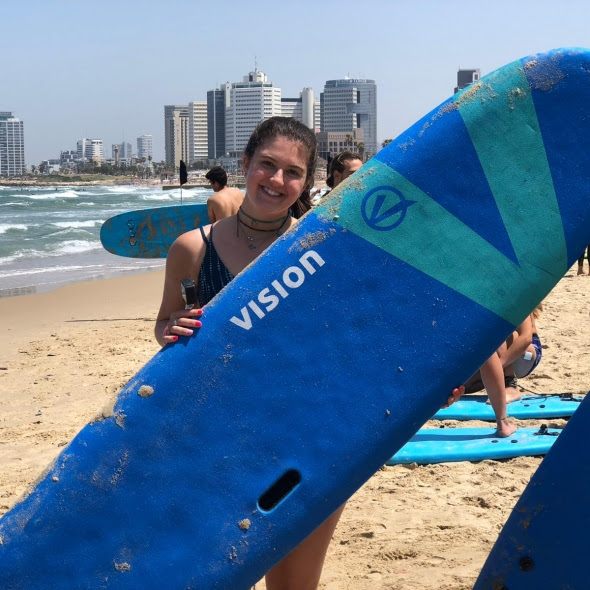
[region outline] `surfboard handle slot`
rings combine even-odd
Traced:
[[[266,512],[270,512],[298,486],[302,479],[300,472],[294,469],[289,469],[261,495],[258,501],[258,506],[261,511]]]

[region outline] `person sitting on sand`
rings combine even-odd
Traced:
[[[209,181],[211,186],[214,191],[214,195],[209,198],[207,202],[207,208],[209,219],[213,223],[223,218],[235,215],[243,201],[244,195],[238,188],[227,187],[227,173],[221,166],[215,166],[209,170],[205,176]]]
[[[201,327],[202,310],[197,307],[205,305],[248,265],[264,252],[270,245],[296,223],[297,219],[310,209],[310,191],[314,183],[317,149],[315,134],[307,127],[294,119],[285,117],[272,117],[259,124],[245,147],[243,162],[246,180],[246,192],[243,202],[236,213],[206,227],[190,231],[180,236],[170,248],[167,259],[163,297],[155,326],[155,336],[162,346],[172,343]],[[342,505],[322,524],[266,574],[266,590],[315,590],[319,582],[327,550],[344,505]],[[187,310],[181,295],[179,283],[190,276],[195,281],[198,302],[195,308]],[[457,388],[447,400],[448,406],[462,395],[462,388]]]

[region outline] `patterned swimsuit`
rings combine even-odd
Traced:
[[[232,280],[234,276],[227,268],[218,255],[212,241],[213,225],[208,236],[206,236],[202,227],[200,229],[203,239],[206,244],[206,250],[204,259],[200,268],[198,280],[198,298],[200,306],[204,306]]]

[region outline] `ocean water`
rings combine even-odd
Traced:
[[[165,261],[161,259],[136,259],[119,257],[105,251],[100,243],[99,234],[102,223],[112,216],[130,210],[180,204],[180,189],[163,191],[161,186],[133,186],[64,186],[12,187],[0,186],[0,297],[12,296],[47,291],[71,282],[92,280],[164,268]],[[212,192],[208,187],[182,190],[182,203],[205,202]]]

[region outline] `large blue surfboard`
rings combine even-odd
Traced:
[[[498,589],[523,590],[534,588],[585,590],[589,587],[588,574],[585,566],[588,555],[588,533],[590,522],[590,506],[587,500],[590,493],[590,463],[587,459],[587,451],[590,446],[590,399],[585,399],[542,462],[521,496],[501,532],[474,586],[474,590],[494,590]]]
[[[106,250],[113,254],[124,257],[153,258],[165,258],[170,247],[177,237],[181,234],[209,223],[206,203],[194,203],[190,204],[151,208],[128,211],[109,218],[102,224],[100,232],[101,243]]]
[[[55,461],[35,488],[0,521],[0,588],[94,588],[171,587],[246,590],[323,521],[408,441],[445,401],[450,391],[469,377],[560,280],[590,239],[590,83],[590,51],[573,49],[532,56],[507,65],[442,104],[386,147],[279,239],[205,308],[201,331],[161,350],[121,391],[111,416],[85,427]]]
[[[507,412],[510,417],[523,420],[529,419],[566,418],[571,416],[579,406],[584,397],[572,395],[566,396],[559,394],[553,395],[524,395],[521,399],[511,403],[507,407]],[[495,421],[495,415],[486,395],[467,395],[448,408],[440,409],[432,418],[438,420],[480,420]]]
[[[471,461],[475,462],[490,459],[506,459],[522,456],[535,456],[547,454],[561,431],[556,429],[526,427],[518,429],[511,437],[503,438],[496,437],[494,428],[433,428],[420,430],[385,464],[390,465],[415,463],[420,464],[428,464],[448,462]]]

